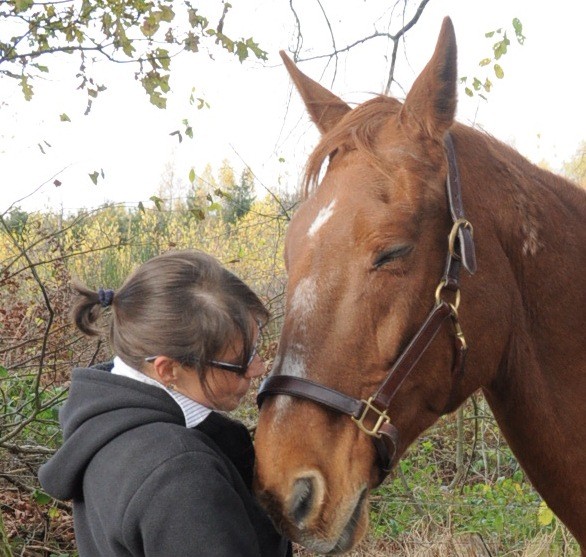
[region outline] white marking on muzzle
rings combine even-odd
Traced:
[[[332,216],[334,212],[334,208],[336,204],[336,200],[335,199],[330,202],[328,206],[321,209],[313,223],[311,225],[308,231],[308,236],[313,237],[317,232]]]

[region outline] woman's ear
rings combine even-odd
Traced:
[[[178,365],[176,361],[166,356],[159,356],[152,362],[153,364],[154,372],[157,380],[167,387],[171,385],[175,385],[177,381],[177,367]]]

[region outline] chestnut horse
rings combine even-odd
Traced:
[[[453,411],[480,387],[506,439],[538,492],[578,540],[584,553],[586,539],[586,192],[564,179],[535,166],[512,149],[484,133],[454,122],[457,80],[455,35],[451,21],[445,18],[433,56],[402,103],[387,97],[376,97],[354,109],[302,73],[283,55],[288,70],[323,138],[308,162],[305,199],[289,225],[285,250],[288,279],[286,314],[275,365],[258,398],[262,405],[256,437],[257,464],[255,482],[257,494],[279,528],[289,537],[316,552],[330,554],[351,550],[363,536],[368,524],[367,497],[414,440],[443,414]],[[320,168],[329,161],[319,185]]]

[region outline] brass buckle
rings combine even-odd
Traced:
[[[361,400],[366,405],[362,414],[358,419],[351,415],[351,419],[355,422],[359,429],[368,435],[374,437],[379,438],[382,436],[379,432],[380,427],[385,423],[390,423],[390,417],[387,415],[386,410],[382,411],[376,408],[372,402],[374,397],[371,397],[367,400]],[[368,411],[371,410],[379,417],[371,430],[364,424]]]
[[[473,226],[466,218],[460,218],[455,221],[449,234],[448,241],[448,247],[450,255],[456,259],[460,259],[459,255],[455,253],[455,241],[460,228],[468,228],[473,236]]]

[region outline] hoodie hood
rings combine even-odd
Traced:
[[[127,431],[140,426],[156,422],[163,422],[185,425],[183,413],[177,403],[161,389],[122,376],[114,375],[102,368],[85,368],[74,370],[68,399],[58,414],[63,433],[63,445],[48,462],[39,469],[39,479],[44,490],[53,497],[62,500],[81,498],[83,477],[86,468],[96,453],[112,440]]]

